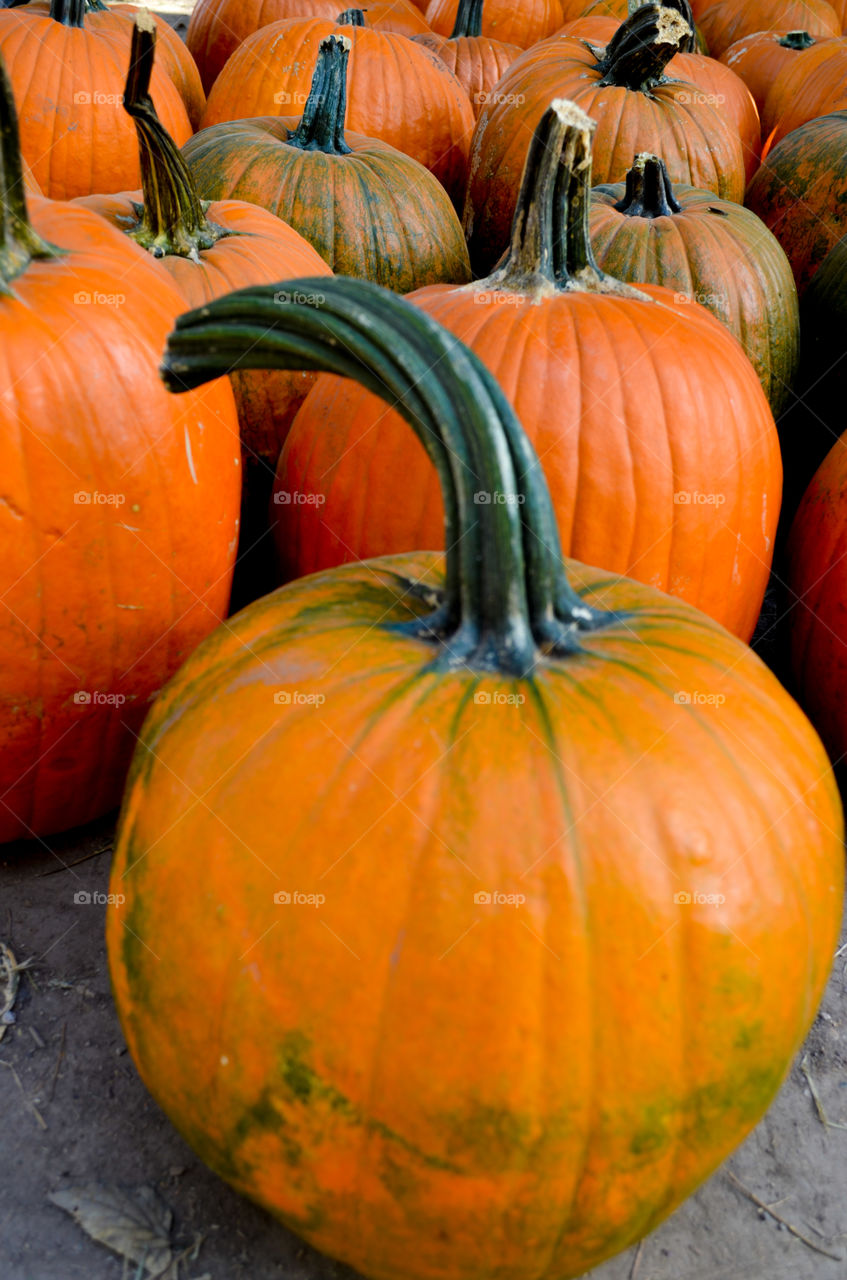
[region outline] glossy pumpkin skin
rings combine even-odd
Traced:
[[[834,445],[810,483],[795,518],[788,543],[788,582],[792,607],[789,617],[792,664],[801,702],[827,746],[833,761],[842,761],[847,751],[847,439],[843,435]]]
[[[485,0],[481,33],[502,42],[526,49],[555,32],[565,19],[562,0],[524,0],[518,5],[509,0]],[[437,34],[448,37],[454,28],[460,0],[431,0],[426,9],[426,19],[431,29]]]
[[[762,123],[762,136],[765,141],[770,131],[766,126],[764,111],[767,96],[781,71],[796,59],[803,50],[799,46],[805,43],[802,37],[814,43],[814,38],[803,32],[789,33],[762,31],[740,39],[723,52],[720,62],[731,68],[746,84],[756,103]],[[788,34],[793,35],[798,47],[782,43],[788,39]]]
[[[628,282],[658,284],[705,305],[739,340],[757,373],[776,417],[787,402],[799,365],[800,327],[797,295],[791,267],[781,247],[756,216],[743,207],[680,184],[672,189],[680,210],[657,216],[629,216],[614,207],[626,198],[625,183],[594,187],[591,194],[590,233],[596,260],[603,271]]]
[[[784,33],[788,31],[803,30],[817,38],[823,39],[839,35],[841,31],[841,24],[834,10],[826,0],[755,0],[751,3],[738,4],[738,0],[717,0],[701,10],[695,9],[698,22],[711,55],[718,58],[736,42],[755,33],[767,31]]]
[[[335,0],[199,0],[192,12],[185,41],[200,71],[207,94],[229,58],[242,42],[261,28],[276,22],[292,18],[313,17],[335,19],[342,10]],[[426,30],[427,24],[409,0],[379,0],[368,6],[368,25],[410,36]]]
[[[351,132],[379,139],[418,160],[436,176],[454,201],[462,199],[474,116],[467,94],[451,72],[433,53],[405,37],[364,27],[340,26],[331,20],[307,20],[272,24],[245,40],[233,55],[210,94],[203,126],[248,118],[277,115],[288,106],[295,114],[306,102],[321,42],[331,35],[345,35],[351,42],[347,88],[347,126]]]
[[[147,722],[121,816],[111,887],[127,899],[108,912],[107,939],[113,988],[127,1042],[145,1083],[185,1138],[212,1168],[314,1245],[379,1280],[429,1280],[452,1273],[513,1280],[577,1276],[650,1230],[729,1154],[770,1103],[813,1015],[837,944],[843,855],[839,803],[820,744],[803,716],[759,660],[701,614],[637,584],[569,564],[580,591],[594,602],[631,612],[627,626],[596,635],[572,661],[543,663],[532,682],[429,669],[430,647],[388,629],[411,614],[407,581],[441,582],[438,558],[420,553],[325,574],[274,593],[228,622],[179,673]],[[320,906],[274,904],[277,891],[324,895]],[[523,895],[520,907],[475,904],[479,892]],[[721,705],[678,706],[678,690],[705,691]],[[275,691],[322,700],[318,708],[274,704]],[[689,892],[724,895],[722,907],[674,902]],[[202,885],[184,892],[199,849],[204,853]],[[520,705],[478,705],[474,697],[520,695]]]
[[[788,135],[771,150],[749,186],[745,201],[779,240],[791,263],[800,298],[828,253],[847,231],[847,172],[844,165],[844,155],[847,148],[847,112],[841,111],[810,121]]]
[[[765,108],[765,126],[768,132],[771,148],[789,133],[814,118],[847,108],[847,37],[818,43],[793,59],[791,63],[780,72],[768,96]]]
[[[41,13],[31,12],[25,7],[0,11],[0,53],[13,87],[19,114],[22,152],[45,196],[64,200],[93,193],[131,190],[139,185],[140,177],[134,128],[120,104],[126,77],[129,44],[127,36],[112,25],[98,29],[86,16],[83,28],[66,26]],[[192,128],[178,89],[164,68],[154,71],[152,93],[161,121],[180,145],[191,136]],[[74,100],[84,94],[85,101]]]
[[[157,373],[165,338],[186,302],[141,249],[85,208],[32,199],[32,222],[46,240],[67,250],[63,258],[32,264],[13,281],[14,294],[0,298],[4,501],[0,506],[0,539],[3,545],[4,657],[0,667],[0,841],[41,836],[91,820],[117,805],[135,739],[152,698],[201,639],[225,616],[236,549],[240,487],[238,425],[231,390],[222,381],[180,400],[164,392]]]
[[[519,46],[484,36],[464,36],[453,39],[432,33],[414,37],[415,42],[427,48],[444,62],[465,90],[477,118],[485,102],[489,100],[496,85],[521,52]]]
[[[487,105],[479,117],[471,146],[470,168],[463,221],[476,271],[489,270],[506,245],[530,137],[550,100],[558,95],[573,101],[599,122],[594,142],[594,171],[596,184],[623,180],[635,154],[641,151],[660,151],[673,181],[684,182],[740,202],[745,188],[745,164],[739,135],[693,85],[680,80],[657,84],[649,94],[621,87],[600,85],[602,74],[591,51],[579,40],[559,37],[541,43],[518,58],[497,86],[500,101]]]
[[[292,224],[337,274],[356,275],[402,292],[436,281],[464,282],[470,278],[467,250],[458,217],[442,187],[431,174],[410,157],[380,141],[349,132],[344,135],[352,154],[337,155],[301,150],[287,141],[300,122],[294,118],[265,117],[212,126],[194,137],[183,150],[202,196],[208,199],[235,198],[257,204]]]

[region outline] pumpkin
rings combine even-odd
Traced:
[[[595,258],[602,271],[628,282],[660,284],[705,306],[737,337],[753,365],[776,416],[786,405],[799,362],[800,328],[797,295],[791,267],[779,243],[752,212],[736,204],[718,199],[711,193],[671,183],[662,159],[643,153],[637,156],[624,184],[597,186],[591,192],[590,235]]]
[[[801,308],[802,354],[795,401],[779,424],[786,464],[786,517],[793,516],[808,485],[844,429],[844,407],[847,384],[844,365],[844,334],[847,323],[847,307],[844,302],[847,283],[847,240],[841,239],[826,257],[805,292]]]
[[[400,292],[438,281],[466,282],[470,277],[468,253],[458,218],[448,196],[435,177],[413,159],[378,140],[344,132],[347,59],[351,41],[345,36],[330,35],[321,42],[309,95],[302,120],[267,117],[211,126],[189,141],[183,152],[202,196],[213,199],[238,198],[260,205],[294,225],[336,273],[366,277]]]
[[[361,10],[351,10],[341,15],[343,22],[313,19],[294,20],[265,27],[241,43],[211,90],[203,126],[260,116],[278,115],[282,107],[302,107],[307,101],[321,42],[331,35],[345,35],[350,41],[347,126],[353,132],[381,140],[415,158],[435,175],[455,202],[461,199],[464,188],[474,115],[466,93],[454,75],[436,55],[406,37],[365,27]]]
[[[586,40],[597,45],[607,45],[621,24],[620,20],[610,17],[591,15],[569,20],[553,34],[557,36],[569,36]]]
[[[488,101],[496,84],[521,51],[518,46],[482,35],[483,0],[460,0],[455,23],[450,36],[441,36],[432,32],[412,37],[415,41],[430,49],[449,67],[467,93],[476,117],[484,103]]]
[[[486,0],[481,29],[484,36],[525,49],[555,32],[564,20],[562,0],[522,0],[519,6],[507,0]],[[461,0],[429,0],[426,10],[426,18],[432,32],[448,38],[457,24]]]
[[[703,309],[663,288],[635,291],[603,274],[593,261],[586,222],[591,188],[590,136],[593,122],[570,103],[557,103],[542,117],[528,157],[507,260],[493,275],[463,289],[439,285],[410,295],[416,304],[453,332],[487,364],[521,419],[544,464],[565,553],[682,596],[746,639],[752,634],[764,595],[780,503],[781,466],[774,422],[756,375],[734,338]],[[399,420],[370,392],[335,378],[321,377],[300,408],[281,455],[275,488],[274,533],[284,578],[311,573],[351,560],[439,545],[442,518],[435,476],[420,449],[410,451]],[[293,493],[314,495],[309,502],[285,501]]]
[[[599,122],[594,149],[594,171],[598,183],[623,180],[634,154],[644,150],[661,151],[672,179],[713,191],[727,199],[742,200],[745,183],[745,166],[739,135],[689,82],[667,80],[663,72],[670,59],[691,36],[690,28],[681,16],[669,9],[647,4],[623,24],[604,50],[596,50],[582,41],[561,37],[542,43],[516,60],[497,86],[497,101],[486,105],[479,118],[472,142],[470,171],[463,219],[476,271],[488,270],[506,247],[523,165],[532,133],[552,97],[561,95],[574,101]]]
[[[29,6],[0,11],[0,56],[4,61],[18,105],[22,153],[45,195],[62,200],[95,192],[110,192],[136,188],[140,178],[132,125],[120,107],[129,39],[112,24],[98,30],[91,26],[85,12],[85,0],[52,0],[49,12],[30,11]],[[156,71],[151,88],[161,120],[180,145],[193,133],[178,89],[164,71]]]
[[[767,131],[770,149],[786,135],[814,118],[847,108],[847,37],[818,42],[798,55],[780,71],[769,92],[764,111],[764,126]]]
[[[190,53],[177,33],[164,17],[153,13],[160,41],[157,62],[178,89],[193,129],[199,127],[205,107],[205,96],[197,67]],[[128,54],[131,43],[134,17],[143,7],[123,1],[109,6],[101,0],[86,0],[85,27],[92,32],[110,31],[123,40],[125,53]],[[29,0],[28,12],[50,12],[49,0]]]
[[[149,94],[157,29],[145,11],[140,12],[134,29],[129,72],[124,94],[124,107],[136,124],[140,149],[142,191],[80,198],[78,202],[95,211],[146,249],[173,281],[190,308],[244,286],[304,275],[332,274],[316,250],[288,224],[257,205],[237,200],[202,202],[184,159],[159,121]],[[234,373],[231,380],[238,410],[244,468],[240,558],[235,593],[253,592],[251,599],[269,585],[273,569],[267,532],[267,507],[278,456],[293,418],[314,380],[314,374],[298,372]]]
[[[843,818],[822,744],[796,704],[751,651],[697,611],[645,586],[561,559],[538,462],[492,378],[466,348],[403,300],[360,281],[332,279],[321,303],[278,307],[269,288],[245,291],[180,320],[165,362],[169,384],[178,390],[241,362],[349,371],[396,403],[444,475],[447,559],[422,551],[346,567],[285,587],[229,620],[180,671],[148,718],[125,798],[113,862],[106,934],[112,985],[125,1038],[147,1088],[205,1162],[314,1245],[377,1280],[424,1280],[454,1274],[501,1280],[578,1276],[648,1232],[741,1142],[770,1103],[815,1014],[837,944],[843,893]],[[508,494],[516,501],[479,504],[478,492]],[[289,286],[289,297],[324,286],[307,280]]]
[[[824,740],[834,762],[842,762],[847,752],[847,433],[837,440],[814,476],[795,516],[788,543],[789,629],[791,661],[800,701]]]
[[[292,18],[311,17],[333,19],[340,13],[338,0],[197,0],[189,21],[186,43],[199,68],[207,94],[229,58],[244,40],[262,28],[276,22]],[[368,7],[369,25],[411,36],[427,30],[427,24],[410,0],[374,0]]]
[[[847,34],[847,0],[828,0],[835,12],[840,24],[840,29],[842,34]]]
[[[91,820],[117,805],[133,744],[153,695],[226,612],[235,553],[240,482],[236,412],[229,385],[222,381],[180,403],[164,393],[156,373],[162,345],[185,301],[142,250],[90,211],[77,206],[24,196],[14,104],[6,74],[0,71],[0,198],[4,227],[0,257],[0,398],[3,499],[0,503],[0,540],[2,544],[3,655],[0,676],[0,841],[43,836]]]
[[[721,56],[720,61],[734,71],[745,83],[753,96],[761,118],[763,136],[768,137],[770,129],[766,128],[763,114],[766,98],[777,77],[784,67],[796,60],[797,55],[816,44],[815,38],[805,31],[790,31],[786,33],[762,31],[743,38],[730,46]]]
[[[769,153],[749,186],[745,201],[779,240],[791,263],[800,297],[825,257],[847,230],[847,172],[844,165],[844,156],[847,149],[847,111],[840,111],[810,121],[783,138]]]
[[[698,14],[698,22],[710,53],[717,59],[736,42],[757,32],[769,31],[782,33],[794,30],[802,30],[817,38],[824,39],[841,34],[841,25],[835,12],[827,0],[747,0],[743,4],[736,0],[716,0]]]

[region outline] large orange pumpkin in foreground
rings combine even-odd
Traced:
[[[414,302],[467,343],[491,370],[525,427],[544,465],[566,553],[673,593],[703,609],[746,640],[753,633],[768,577],[780,504],[781,464],[775,423],[755,373],[738,343],[706,310],[662,287],[629,288],[596,268],[588,237],[592,121],[570,103],[555,103],[543,116],[529,151],[508,259],[492,276],[465,287],[433,286],[411,295]],[[435,472],[399,420],[377,396],[345,379],[321,376],[294,419],[280,461],[275,490],[275,539],[285,579],[344,562],[441,544],[442,514]]]
[[[44,835],[90,820],[118,804],[132,747],[152,696],[226,612],[236,549],[240,487],[238,427],[232,393],[224,381],[180,403],[164,393],[156,374],[163,341],[186,302],[143,250],[88,209],[40,199],[24,202],[13,105],[7,79],[0,73],[0,202],[5,230],[0,269],[0,468],[3,479],[0,524],[3,653],[0,672],[0,841]]]
[[[323,305],[280,307],[269,289],[247,291],[180,320],[167,361],[171,386],[192,385],[237,363],[313,364],[366,379],[399,406],[439,462],[448,514],[447,561],[425,552],[349,566],[286,587],[234,617],[182,669],[148,718],[125,799],[113,866],[107,938],[113,989],[126,1039],[148,1089],[209,1166],[312,1243],[376,1280],[561,1280],[578,1276],[650,1231],[732,1151],[766,1110],[816,1012],[837,940],[842,907],[843,855],[840,803],[821,743],[796,705],[755,655],[702,613],[647,587],[562,560],[537,459],[489,373],[462,345],[403,300],[358,280],[297,281],[288,295],[324,289]],[[511,495],[512,503],[475,503],[478,491]]]

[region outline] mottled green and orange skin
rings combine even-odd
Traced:
[[[843,435],[834,445],[814,477],[800,505],[791,530],[788,548],[788,582],[796,602],[789,615],[792,663],[802,703],[825,742],[834,761],[841,761],[847,751],[847,439]]]
[[[341,25],[332,20],[305,18],[270,24],[249,37],[235,51],[210,92],[202,126],[280,114],[281,103],[306,104],[321,42],[331,35],[347,37],[351,43],[347,81],[347,125],[352,133],[379,140],[409,155],[434,174],[455,204],[460,205],[467,177],[469,150],[475,117],[465,90],[449,69],[431,51],[401,35],[364,26]]]
[[[378,1280],[432,1280],[450,1274],[502,1279],[575,1277],[652,1229],[728,1155],[767,1109],[817,1009],[838,934],[843,878],[842,811],[821,744],[797,706],[748,648],[691,607],[633,582],[570,563],[567,571],[585,599],[626,612],[626,623],[583,637],[581,653],[540,661],[531,679],[432,669],[433,645],[399,635],[391,625],[427,610],[412,582],[440,586],[441,560],[422,552],[320,574],[265,597],[217,632],[176,675],[148,719],[125,797],[110,889],[125,899],[108,911],[107,938],[114,993],[128,1044],[148,1089],[210,1167],[317,1246]],[[274,904],[278,890],[325,895],[323,906]],[[478,891],[525,895],[522,906],[475,903]],[[674,902],[683,892],[724,895],[722,905]],[[522,702],[479,704],[478,693],[520,695]],[[325,701],[275,704],[277,690]],[[679,692],[712,696],[713,703],[678,704]]]
[[[288,222],[312,245],[336,274],[366,278],[402,294],[427,284],[446,282],[464,283],[471,278],[468,252],[459,220],[441,184],[415,160],[378,139],[345,132],[348,155],[303,149],[288,142],[300,122],[296,117],[265,117],[221,123],[205,129],[184,147],[183,153],[202,197],[213,201],[235,199],[256,204]]]
[[[800,330],[798,299],[790,264],[778,241],[766,231],[758,217],[740,205],[719,199],[712,193],[679,184],[672,189],[682,211],[656,217],[629,216],[613,207],[625,199],[624,183],[592,188],[589,235],[598,265],[609,274],[626,282],[657,284],[701,302],[739,339],[758,376],[776,417],[786,404],[799,362]]]
[[[847,143],[847,111],[839,111],[808,122],[784,138],[768,154],[747,190],[745,201],[779,240],[791,263],[800,297],[828,253],[847,231],[847,170],[843,164]]]

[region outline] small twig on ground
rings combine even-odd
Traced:
[[[50,1086],[47,1099],[48,1103],[52,1102],[59,1071],[65,1052],[66,1033],[67,1023],[65,1022],[62,1026],[59,1051],[51,1080]]]
[[[800,1069],[808,1084],[818,1117],[824,1127],[842,1130],[847,1130],[847,1125],[830,1121],[827,1116],[821,1099],[815,1083],[810,1073],[808,1065],[808,1055],[804,1055],[800,1065]]]
[[[39,874],[36,878],[45,878],[52,875],[61,874],[80,864],[92,859],[107,851],[111,850],[113,846],[113,841],[109,840],[100,847],[86,854],[82,857],[70,863],[66,863],[61,866]]]
[[[22,1096],[26,1108],[31,1111],[42,1130],[47,1131],[48,1127],[42,1116],[33,1102],[27,1098],[23,1085],[17,1072],[12,1064],[0,1058],[0,1066],[3,1066],[10,1070]]]
[[[644,1242],[642,1239],[638,1245],[633,1261],[629,1276],[629,1280],[636,1280],[641,1261],[643,1250]]]
[[[822,1248],[798,1230],[795,1226],[768,1207],[767,1203],[762,1200],[741,1182],[731,1171],[727,1170],[727,1176],[731,1182],[742,1194],[759,1208],[785,1227],[792,1235],[814,1251],[833,1260],[842,1261],[842,1256]]]

